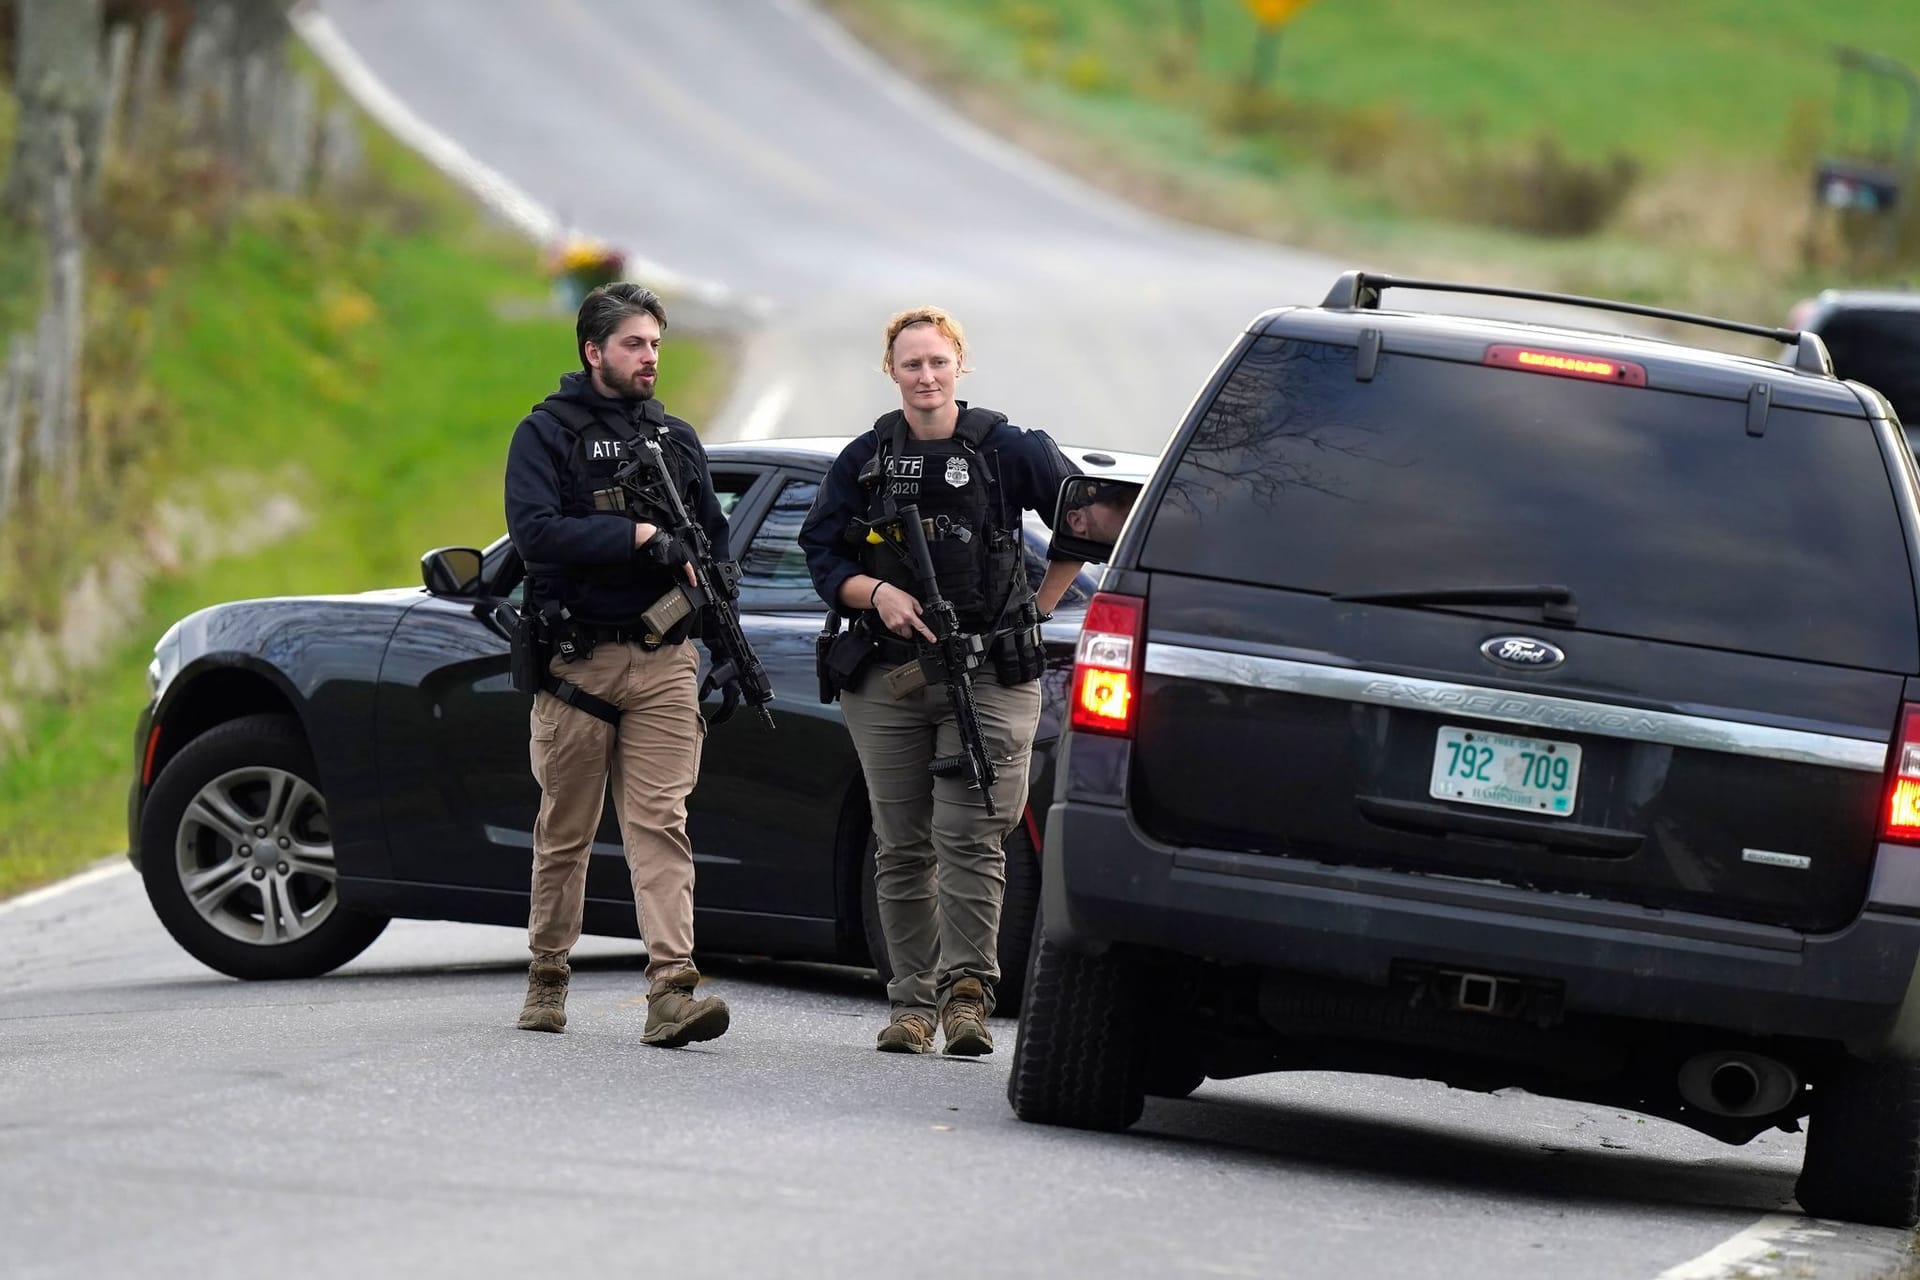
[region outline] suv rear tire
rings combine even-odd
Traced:
[[[221,724],[185,745],[157,777],[141,814],[142,877],[150,901],[163,926],[190,955],[221,973],[248,980],[311,978],[331,971],[362,953],[386,927],[388,918],[353,911],[338,903],[331,834],[318,773],[297,722],[282,716],[256,715]]]
[[[1104,1131],[1124,1130],[1140,1118],[1145,1103],[1145,1030],[1142,1003],[1142,968],[1137,957],[1117,948],[1097,956],[1071,952],[1047,942],[1037,924],[1017,1042],[1008,1085],[1008,1100],[1022,1121]]]
[[[1796,1188],[1796,1199],[1808,1215],[1900,1228],[1914,1227],[1920,1204],[1920,1064],[1902,1060],[1871,1062],[1848,1058],[1815,1084],[1802,1169]]]

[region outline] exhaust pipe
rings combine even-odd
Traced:
[[[1681,1066],[1678,1077],[1679,1093],[1688,1105],[1715,1115],[1744,1118],[1766,1115],[1787,1108],[1798,1096],[1802,1084],[1795,1070],[1776,1059],[1745,1051],[1716,1051],[1695,1055]]]

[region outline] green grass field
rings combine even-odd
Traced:
[[[1549,129],[1575,151],[1593,154],[1622,148],[1654,161],[1717,154],[1770,157],[1783,154],[1799,113],[1825,116],[1838,87],[1827,48],[1843,43],[1889,55],[1920,68],[1920,15],[1908,0],[1848,0],[1827,5],[1794,0],[1452,0],[1317,0],[1283,28],[1271,83],[1292,97],[1339,107],[1391,104],[1447,130],[1477,128],[1493,138],[1521,142]],[[947,45],[988,77],[1032,79],[1037,70],[1095,100],[1157,102],[1158,109],[1124,119],[1137,127],[1153,115],[1176,119],[1193,100],[1171,72],[1195,63],[1205,79],[1224,86],[1249,76],[1256,24],[1240,0],[985,0],[962,6],[935,0],[858,0],[925,38]],[[1201,14],[1198,58],[1188,57],[1189,9]]]
[[[160,406],[167,444],[134,487],[196,512],[213,532],[232,541],[271,499],[292,499],[304,518],[296,532],[155,579],[140,614],[108,662],[25,705],[25,746],[0,762],[0,897],[44,882],[124,847],[125,798],[151,646],[171,620],[212,602],[268,594],[353,591],[418,583],[420,553],[436,545],[483,545],[502,532],[501,471],[513,424],[575,363],[571,315],[552,312],[533,246],[490,226],[424,164],[384,142],[371,153],[385,189],[406,215],[349,222],[305,204],[259,203],[240,219],[225,244],[206,242],[175,265],[152,310],[157,343],[146,376]],[[660,394],[677,411],[701,423],[719,398],[722,371],[711,349],[683,337],[668,344]],[[154,522],[131,510],[98,536],[101,546],[139,544]]]
[[[1849,93],[1841,117],[1831,45],[1851,44],[1920,65],[1920,13],[1909,0],[1859,0],[1823,6],[1796,0],[1572,0],[1558,5],[1522,0],[1317,0],[1282,31],[1265,93],[1247,95],[1256,25],[1240,0],[986,0],[962,6],[931,0],[827,0],[859,35],[1002,131],[1125,195],[1179,216],[1400,269],[1478,273],[1523,282],[1766,315],[1806,289],[1841,279],[1883,279],[1920,268],[1920,218],[1906,265],[1858,260],[1811,211],[1812,162],[1823,147],[1875,141],[1870,95]],[[1528,196],[1546,138],[1564,159],[1548,176],[1628,161],[1639,175],[1618,205],[1577,235],[1537,235],[1500,225],[1504,192]]]

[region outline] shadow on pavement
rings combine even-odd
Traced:
[[[1505,1197],[1591,1206],[1596,1202],[1764,1213],[1776,1211],[1792,1197],[1794,1171],[1741,1157],[1739,1147],[1720,1147],[1724,1155],[1712,1163],[1621,1149],[1591,1149],[1592,1136],[1577,1131],[1571,1112],[1565,1130],[1528,1129],[1526,1137],[1482,1136],[1453,1125],[1442,1126],[1365,1113],[1369,1077],[1351,1075],[1353,1106],[1331,1107],[1298,1102],[1198,1096],[1182,1101],[1150,1099],[1143,1120],[1121,1140],[1190,1152],[1196,1148],[1271,1173],[1276,1159],[1435,1188],[1496,1192]]]

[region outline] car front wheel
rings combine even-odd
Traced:
[[[141,818],[142,873],[148,897],[164,927],[186,951],[211,968],[241,979],[305,978],[328,972],[360,954],[385,929],[386,918],[348,910],[338,900],[331,828],[315,765],[296,724],[282,716],[250,716],[221,725],[189,743],[164,769],[149,794]]]

